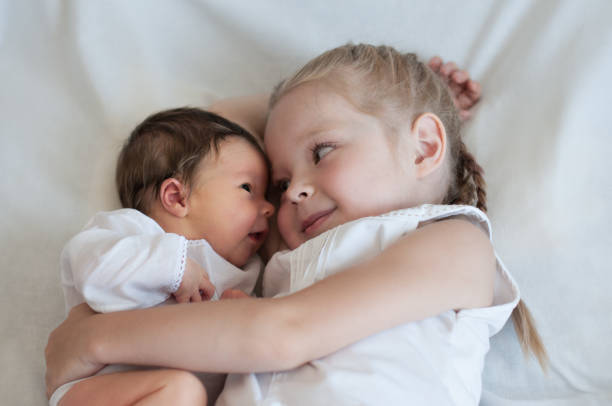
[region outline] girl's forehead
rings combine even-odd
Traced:
[[[299,143],[311,137],[349,124],[354,116],[360,113],[348,100],[336,92],[321,84],[313,83],[308,83],[299,86],[281,97],[277,103],[272,109],[269,116],[266,131],[266,146],[277,143],[279,139],[287,141],[289,138],[291,143]]]

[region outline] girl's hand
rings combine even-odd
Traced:
[[[204,268],[194,261],[187,257],[186,261],[184,274],[181,284],[178,289],[173,295],[178,303],[197,302],[210,299],[214,296],[215,289],[214,285],[210,282],[208,275]]]
[[[225,290],[221,296],[220,300],[231,299],[250,298],[248,297],[251,297],[242,291],[237,289],[227,289],[229,290]]]
[[[87,348],[87,331],[86,322],[96,314],[86,303],[73,307],[66,319],[50,334],[45,351],[45,356],[47,369],[46,374],[46,383],[47,397],[49,398],[58,387],[73,380],[93,375],[105,366],[87,359],[87,355],[91,352]]]
[[[454,62],[450,62],[444,63],[440,57],[436,56],[428,61],[428,66],[442,78],[448,84],[456,107],[458,108],[461,119],[465,121],[470,118],[473,114],[471,110],[474,105],[480,100],[481,94],[481,84],[471,79],[468,72],[464,70],[460,70]]]

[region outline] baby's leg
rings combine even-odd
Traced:
[[[58,406],[80,406],[84,405],[99,406],[126,406],[130,405],[147,406],[159,405],[206,406],[207,397],[204,387],[198,378],[190,372],[180,370],[164,369],[157,370],[129,371],[96,376],[79,382],[72,387],[60,401]]]

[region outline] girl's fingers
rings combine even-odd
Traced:
[[[453,72],[450,78],[452,82],[462,85],[469,81],[469,74],[464,70],[458,70],[454,72]]]
[[[475,81],[469,80],[466,85],[466,90],[470,97],[476,101],[480,99],[482,90],[481,87],[480,83]]]
[[[471,80],[468,72],[464,70],[459,69],[454,62],[449,62],[445,63],[439,56],[434,56],[429,60],[428,65],[440,78],[446,82],[449,87],[455,105],[459,111],[460,117],[464,122],[472,116],[471,108],[479,101],[482,92],[480,83]]]
[[[450,77],[455,71],[459,70],[458,69],[457,65],[453,62],[449,62],[443,65],[442,65],[439,71],[440,74],[448,81]]]
[[[464,121],[468,120],[472,116],[472,112],[469,110],[461,110],[459,113],[461,119]]]
[[[429,60],[428,65],[434,72],[439,72],[440,68],[441,67],[443,63],[442,59],[438,56],[434,56]]]
[[[248,295],[242,291],[235,289],[229,289],[225,291],[224,291],[222,295],[221,294],[221,299],[234,299],[247,298],[250,296]]]
[[[461,94],[456,97],[457,106],[462,110],[466,110],[473,106],[475,104],[475,100],[474,100],[467,95],[465,94]]]

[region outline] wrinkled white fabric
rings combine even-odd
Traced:
[[[3,212],[0,221],[0,362],[5,368],[0,385],[0,397],[6,405],[46,405],[43,354],[49,332],[65,318],[58,263],[62,247],[96,212],[120,207],[113,180],[117,155],[128,133],[149,114],[163,109],[188,105],[204,107],[223,98],[271,91],[273,86],[317,54],[348,41],[392,45],[402,51],[417,53],[424,61],[436,54],[466,70],[482,85],[483,97],[464,129],[464,141],[485,171],[489,212],[495,235],[495,246],[521,288],[521,294],[532,313],[551,360],[548,375],[533,360],[526,363],[511,324],[492,338],[483,376],[482,406],[575,406],[612,404],[612,324],[610,203],[612,199],[611,159],[612,97],[612,2],[608,0],[509,1],[455,0],[420,1],[372,0],[247,1],[239,0],[181,1],[138,0],[72,1],[0,1],[0,134],[3,138],[0,155]]]
[[[489,338],[503,327],[519,299],[519,289],[498,257],[493,305],[489,307],[446,312],[420,321],[408,323],[369,337],[323,358],[311,361],[291,371],[265,374],[230,375],[217,405],[386,405],[405,404],[428,405],[477,405],[481,395],[482,374],[485,356],[489,349]],[[413,231],[423,222],[455,216],[461,216],[482,227],[491,238],[489,221],[484,213],[471,206],[426,205],[361,219],[334,228],[306,242],[294,250],[277,253],[269,262],[264,273],[264,296],[286,295],[305,288],[356,263],[375,256],[404,235]]]

